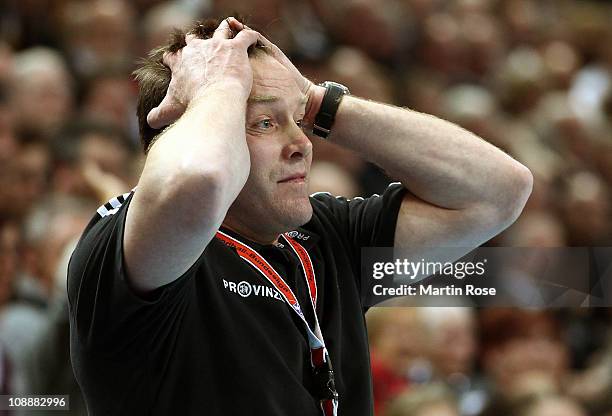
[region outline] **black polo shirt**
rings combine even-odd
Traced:
[[[112,200],[100,208],[85,230],[71,258],[68,273],[68,292],[71,330],[71,357],[76,377],[82,389],[90,415],[240,415],[317,416],[322,413],[315,397],[305,326],[269,283],[231,248],[215,238],[210,242],[194,265],[181,277],[156,291],[145,300],[132,292],[126,282],[122,243],[125,218],[133,192]],[[372,395],[368,348],[362,301],[370,287],[370,281],[360,276],[361,246],[392,246],[398,210],[405,190],[400,184],[391,184],[382,196],[349,200],[322,193],[311,196],[313,215],[311,221],[290,233],[309,253],[314,265],[318,289],[317,314],[335,371],[336,383],[340,398],[339,415],[372,415]],[[306,285],[297,257],[286,244],[263,246],[224,229],[222,230],[254,248],[274,266],[296,293],[308,320],[313,321]]]

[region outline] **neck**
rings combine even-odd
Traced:
[[[235,221],[231,219],[226,217],[222,224],[223,226],[232,231],[235,232],[248,239],[263,245],[269,245],[277,242],[279,235],[278,233],[275,233],[256,231],[239,221]]]

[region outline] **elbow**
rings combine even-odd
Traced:
[[[498,220],[504,230],[506,228],[516,221],[522,212],[532,192],[533,186],[533,175],[527,167],[518,162],[514,161],[511,167],[506,173],[506,184],[500,188],[500,192],[497,207],[499,215]]]

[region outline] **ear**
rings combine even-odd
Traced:
[[[154,129],[160,129],[171,124],[180,118],[185,111],[185,106],[177,101],[167,93],[161,103],[150,111],[147,116],[147,124]]]

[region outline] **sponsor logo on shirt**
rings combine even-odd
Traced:
[[[309,239],[311,237],[309,236],[297,231],[291,231],[286,234],[289,236],[289,237],[305,241]]]
[[[223,287],[231,293],[234,293],[244,298],[251,296],[257,296],[271,298],[279,300],[284,302],[284,300],[280,294],[275,288],[263,285],[255,284],[250,283],[245,281],[241,281],[237,283],[223,279]]]

